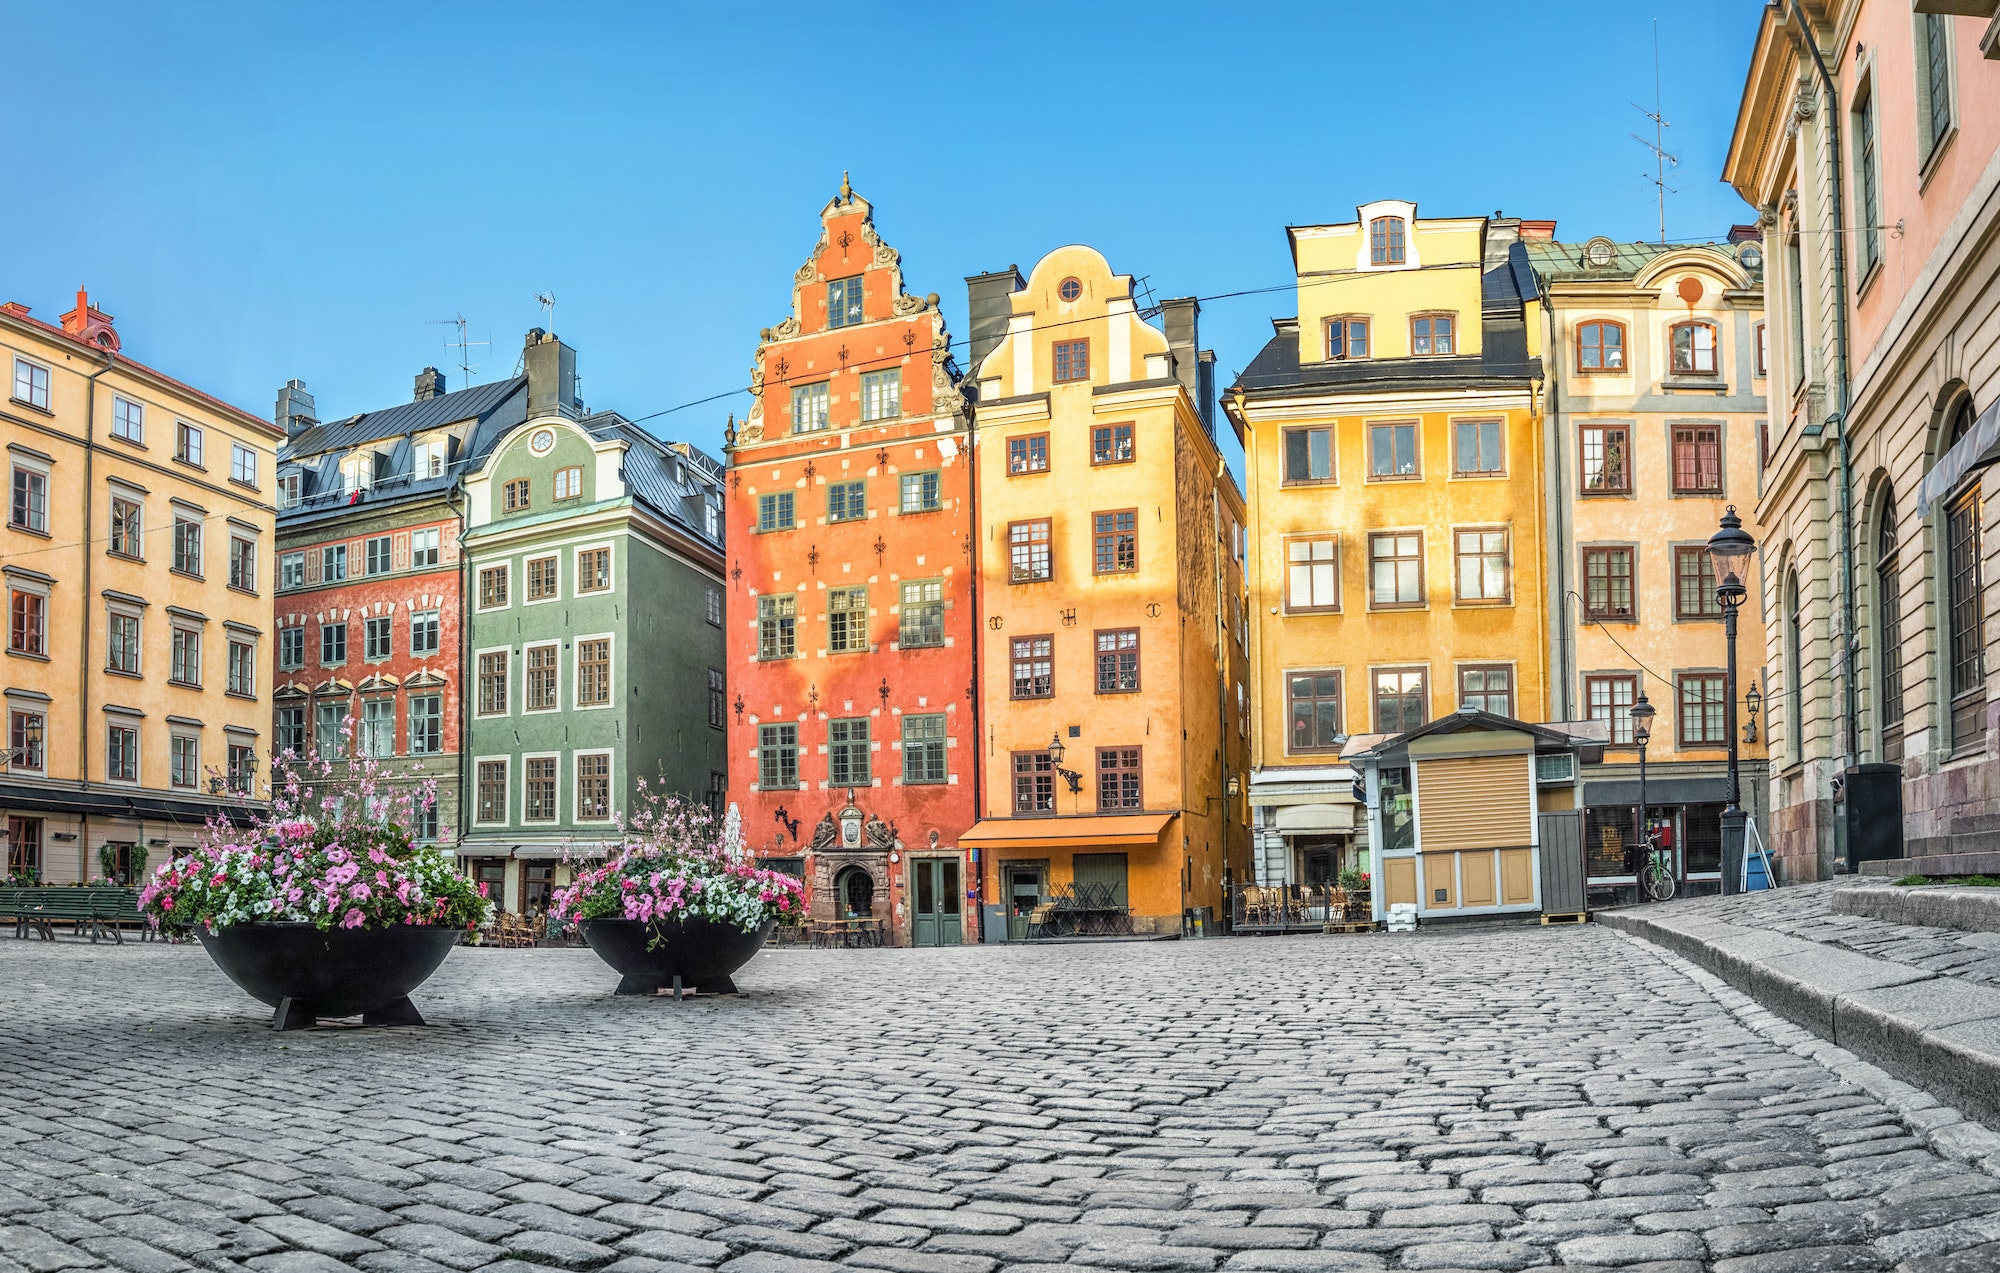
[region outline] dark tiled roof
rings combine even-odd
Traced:
[[[618,439],[627,443],[622,476],[635,498],[694,537],[721,550],[721,537],[708,535],[702,507],[705,499],[720,497],[720,463],[689,443],[666,443],[614,412],[601,412],[578,421],[592,436],[602,440]]]
[[[1527,355],[1525,323],[1517,317],[1509,321],[1487,319],[1483,325],[1482,354],[1474,356],[1368,359],[1300,364],[1296,321],[1280,323],[1276,334],[1240,374],[1232,387],[1251,393],[1302,388],[1393,389],[1420,389],[1424,387],[1513,387],[1541,375],[1540,360]]]
[[[426,400],[409,402],[336,421],[315,424],[281,448],[281,459],[311,457],[330,451],[345,451],[359,444],[408,435],[483,416],[526,385],[526,377],[515,377],[442,395]]]
[[[500,439],[526,420],[526,378],[514,378],[309,427],[279,451],[280,472],[299,471],[304,478],[300,505],[280,512],[281,524],[290,525],[342,510],[436,495],[450,490],[461,476],[479,469]],[[442,475],[417,479],[413,473],[412,436],[466,420],[474,422]],[[339,462],[359,446],[389,456],[370,489],[354,495],[342,494]]]

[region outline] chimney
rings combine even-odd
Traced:
[[[1015,265],[1010,265],[1006,270],[967,277],[969,309],[969,362],[968,379],[978,381],[984,360],[1005,336],[1012,311],[1010,295],[1024,287],[1024,282]]]
[[[1199,303],[1194,297],[1163,299],[1161,306],[1163,325],[1173,357],[1173,374],[1188,393],[1191,401],[1199,407],[1198,343],[1198,323]]]
[[[1536,220],[1522,219],[1519,224],[1519,234],[1522,241],[1533,241],[1550,242],[1554,240],[1557,224],[1556,220]]]
[[[414,401],[422,402],[443,396],[447,391],[446,377],[434,366],[427,366],[415,376]]]
[[[1521,240],[1521,219],[1508,217],[1497,211],[1487,220],[1484,247],[1483,267],[1489,269],[1506,264],[1513,244]]]
[[[313,397],[307,390],[302,380],[292,378],[281,388],[277,396],[274,420],[285,429],[287,440],[293,439],[318,422],[314,415],[315,405]]]
[[[575,393],[575,351],[541,328],[531,328],[526,335],[524,357],[528,388],[527,412],[530,419],[553,414],[575,419],[582,413]]]
[[[1215,435],[1214,419],[1215,399],[1215,353],[1211,350],[1202,350],[1197,353],[1197,383],[1196,406],[1205,430],[1212,439]]]
[[[80,287],[77,292],[77,303],[73,310],[60,316],[59,322],[63,330],[75,339],[115,352],[120,348],[120,340],[113,327],[114,318],[90,304],[86,290]]]

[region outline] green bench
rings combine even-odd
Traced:
[[[122,945],[121,923],[139,921],[136,890],[115,887],[33,888],[0,888],[0,920],[13,920],[16,939],[25,939],[32,932],[47,940],[54,940],[54,926],[59,923],[71,923],[79,934],[87,932],[93,944],[105,935]]]

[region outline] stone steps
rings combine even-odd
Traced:
[[[2000,876],[2000,846],[1990,850],[1979,849],[1976,843],[1954,851],[1913,855],[1902,858],[1859,863],[1858,874],[1893,879],[1909,875],[1936,877],[1981,874]],[[1911,849],[1926,844],[1942,847],[1986,838],[1982,836],[1911,842]]]
[[[1859,915],[1897,924],[1942,928],[1965,932],[2000,932],[2000,887],[1937,886],[1869,886],[1845,887],[1832,894],[1831,910],[1837,914]]]

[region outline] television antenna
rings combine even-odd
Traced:
[[[1656,162],[1655,174],[1649,176],[1642,174],[1642,179],[1655,186],[1658,200],[1660,242],[1664,246],[1667,242],[1665,202],[1667,194],[1679,192],[1666,184],[1665,173],[1670,167],[1678,168],[1679,157],[1664,148],[1664,130],[1672,125],[1664,119],[1662,111],[1658,19],[1654,20],[1655,100],[1653,111],[1649,111],[1635,102],[1633,108],[1655,124],[1655,137],[1650,141],[1636,133],[1630,134],[1632,138],[1654,154]]]
[[[464,375],[466,388],[471,388],[471,373],[479,365],[470,363],[468,357],[469,347],[490,347],[490,341],[469,341],[468,336],[468,320],[460,313],[450,320],[429,320],[425,325],[454,327],[457,332],[456,341],[447,336],[443,341],[447,348],[457,347],[458,355],[457,367]]]
[[[536,292],[534,299],[541,308],[544,316],[543,328],[553,334],[555,330],[553,320],[553,316],[555,305],[555,298],[553,290]]]

